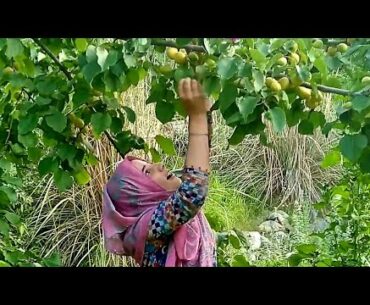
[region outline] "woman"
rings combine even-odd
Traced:
[[[157,267],[170,266],[174,267],[197,266],[208,267],[216,265],[215,239],[210,227],[201,209],[208,192],[209,152],[207,113],[210,106],[208,99],[204,96],[201,86],[197,81],[188,78],[180,81],[179,86],[179,93],[189,117],[189,123],[188,127],[189,137],[188,149],[181,179],[172,174],[159,164],[152,164],[138,158],[127,157],[120,163],[104,189],[103,198],[103,229],[106,249],[111,252],[121,255],[132,256],[141,267]]]

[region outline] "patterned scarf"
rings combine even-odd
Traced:
[[[172,193],[165,190],[157,184],[149,177],[136,168],[131,161],[138,158],[128,156],[121,162],[103,190],[103,209],[102,222],[105,246],[107,250],[113,253],[121,255],[132,256],[137,263],[141,265],[144,253],[145,244],[148,233],[150,220],[156,208],[160,202],[167,199]],[[214,265],[215,242],[215,238],[209,225],[202,211],[199,211],[195,217],[187,223],[182,226],[174,233],[173,238],[170,242],[167,256],[166,267],[183,267],[187,266],[210,267]],[[121,234],[125,234],[124,243],[120,236]]]

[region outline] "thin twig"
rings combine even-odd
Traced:
[[[36,38],[32,38],[35,43],[50,57],[61,70],[66,76],[69,79],[67,80],[72,80],[72,76],[71,75],[68,71],[59,61],[56,57],[50,50],[48,47],[43,44],[40,40]]]

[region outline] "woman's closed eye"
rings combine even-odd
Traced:
[[[150,173],[149,169],[146,168],[146,165],[144,165],[142,169],[142,171],[145,175],[149,175]]]

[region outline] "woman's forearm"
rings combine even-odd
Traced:
[[[188,149],[186,157],[185,166],[189,167],[193,166],[194,168],[203,170],[204,171],[209,171],[209,151],[208,130],[208,126],[206,113],[202,113],[200,114],[196,114],[189,116],[189,124],[188,128],[189,136]]]

